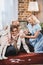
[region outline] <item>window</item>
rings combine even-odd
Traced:
[[[3,27],[2,24],[2,13],[4,10],[4,0],[0,0],[0,29],[1,31]]]
[[[2,30],[2,28],[6,25],[11,24],[12,20],[15,20],[13,21],[18,20],[18,0],[0,0],[0,30]]]

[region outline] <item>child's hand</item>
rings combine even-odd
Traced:
[[[28,30],[25,30],[24,33],[27,34],[28,34]]]

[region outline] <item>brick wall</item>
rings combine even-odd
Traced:
[[[18,17],[19,21],[25,20],[23,21],[25,21],[27,16],[29,15],[28,8],[29,0],[18,0],[18,9],[19,13],[18,11]]]
[[[22,21],[26,21],[26,19],[29,14],[28,8],[29,0],[23,0],[18,0],[18,20],[20,21],[24,20]],[[40,7],[40,12],[36,15],[34,16],[38,17],[38,18],[42,23],[43,21],[43,0],[35,0],[39,2],[38,3]],[[30,1],[34,1],[32,0],[30,0]]]

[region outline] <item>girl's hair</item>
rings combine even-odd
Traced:
[[[26,19],[28,20],[33,19],[36,25],[38,23],[39,25],[40,21],[34,16],[30,16],[30,17]]]

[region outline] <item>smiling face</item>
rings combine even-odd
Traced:
[[[18,31],[18,29],[17,28],[13,28],[12,35],[15,36],[17,35]]]
[[[35,23],[35,21],[31,16],[28,20],[27,18],[28,22],[29,23],[32,25],[36,24]]]

